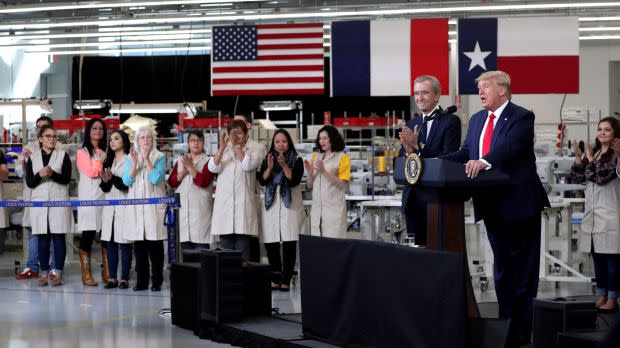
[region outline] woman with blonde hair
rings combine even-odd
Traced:
[[[167,237],[164,221],[165,206],[160,204],[131,205],[126,212],[128,226],[125,230],[125,239],[134,241],[134,248],[136,263],[137,282],[134,291],[140,291],[148,289],[149,279],[149,256],[152,264],[151,285],[151,291],[160,291],[163,280],[164,250],[164,241]],[[156,198],[165,196],[165,179],[166,159],[164,155],[155,148],[155,133],[147,126],[142,126],[136,131],[134,141],[135,147],[126,158],[123,176],[123,183],[129,187],[127,198]]]

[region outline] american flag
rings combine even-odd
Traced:
[[[211,96],[302,94],[324,94],[323,25],[319,24],[272,24],[266,25],[218,26],[213,27],[213,45],[211,67]]]

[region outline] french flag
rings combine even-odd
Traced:
[[[413,92],[413,82],[416,77],[422,75],[433,75],[439,79],[443,87],[442,94],[449,94],[449,63],[448,18],[422,19],[373,21],[355,21],[333,22],[331,29],[332,40],[331,51],[331,96],[411,96]]]
[[[511,90],[513,94],[579,93],[579,46],[578,17],[526,17],[522,18],[502,18],[458,19],[458,52],[459,94],[477,94],[476,78],[485,71],[502,70],[511,76]]]

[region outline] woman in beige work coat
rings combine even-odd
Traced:
[[[51,127],[46,125],[41,128],[39,135],[39,140],[41,144],[40,150],[32,153],[29,158],[26,167],[26,184],[32,189],[31,196],[31,201],[50,201],[69,200],[68,185],[71,179],[71,162],[67,153],[60,149],[56,148],[57,138],[56,131]],[[70,207],[37,207],[30,210],[30,220],[32,233],[38,236],[38,252],[40,267],[40,273],[39,286],[47,286],[48,282],[50,250],[50,244],[53,240],[54,246],[55,272],[50,277],[52,286],[62,285],[62,275],[66,253],[65,234],[71,231],[73,226],[73,215]]]
[[[248,146],[248,130],[245,122],[238,120],[233,120],[228,127],[228,133],[230,137],[230,143],[227,134],[222,134],[220,146],[213,160],[209,161],[208,168],[212,173],[218,174],[217,179],[212,222],[211,233],[220,237],[221,248],[241,251],[244,261],[249,260],[250,244],[250,236],[258,236],[258,216],[259,208],[257,195],[258,187],[256,180],[256,171],[262,160],[256,150]]]
[[[152,263],[151,286],[151,291],[160,291],[163,280],[164,250],[164,242],[167,238],[167,233],[164,224],[165,204],[149,204],[128,206],[126,218],[129,226],[125,230],[125,238],[134,242],[134,248],[136,263],[137,282],[134,291],[140,291],[148,289],[149,279],[149,256]],[[165,196],[165,181],[166,159],[164,155],[155,148],[155,134],[149,127],[143,126],[136,131],[134,143],[136,148],[130,152],[130,156],[126,156],[125,169],[123,176],[123,183],[129,187],[128,198],[157,198]]]
[[[132,260],[132,243],[125,238],[125,229],[130,227],[126,216],[127,210],[132,211],[126,206],[117,205],[113,206],[104,206],[102,212],[102,223],[101,240],[107,252],[106,256],[109,267],[109,278],[104,288],[109,289],[116,288],[125,289],[129,288],[129,277]],[[106,200],[115,200],[127,198],[128,188],[122,180],[126,162],[126,158],[130,151],[131,145],[128,135],[122,130],[114,130],[111,134],[106,158],[103,164],[100,187],[104,193]],[[121,271],[120,283],[117,277],[117,272],[120,249]]]
[[[104,194],[100,187],[102,168],[107,146],[107,132],[105,124],[101,119],[93,118],[85,125],[83,144],[76,154],[76,162],[79,173],[78,200],[100,200],[104,198]],[[91,251],[96,232],[101,230],[102,220],[102,206],[90,206],[88,207],[77,207],[78,219],[77,228],[81,233],[79,249],[79,254],[82,277],[83,286],[96,286],[97,282],[93,278],[91,270]],[[103,283],[108,283],[108,266],[105,246],[102,243],[101,258],[103,266],[102,273],[102,279]]]
[[[318,153],[313,153],[311,160],[304,162],[308,178],[306,185],[312,192],[311,221],[311,235],[336,238],[346,238],[347,224],[347,210],[345,196],[345,190],[350,178],[350,159],[343,151],[345,146],[343,138],[334,126],[326,125],[320,129],[315,143]]]
[[[618,297],[620,293],[620,181],[616,174],[616,167],[618,160],[618,155],[611,146],[614,137],[620,136],[620,122],[612,117],[607,117],[600,120],[598,125],[597,136],[594,147],[588,144],[586,148],[585,160],[576,140],[572,143],[576,157],[575,163],[571,169],[571,178],[574,183],[586,182],[585,199],[585,209],[579,239],[579,250],[588,253],[592,252],[597,288],[596,308],[601,312],[618,312]]]
[[[293,275],[296,258],[297,241],[300,233],[304,233],[306,215],[303,204],[301,181],[304,171],[303,161],[296,151],[290,135],[285,129],[278,129],[274,134],[268,155],[263,161],[258,177],[260,183],[264,188],[265,195],[262,207],[262,232],[269,263],[275,275],[272,280],[272,290],[289,291],[291,279]],[[283,259],[280,255],[280,246],[282,242]]]
[[[179,234],[182,249],[189,249],[202,248],[209,249],[213,239],[211,232],[211,223],[213,208],[213,188],[212,184],[214,176],[208,169],[209,156],[204,153],[204,133],[199,130],[191,130],[188,139],[189,154],[181,157],[176,163],[168,180],[168,184],[180,194],[179,225]]]

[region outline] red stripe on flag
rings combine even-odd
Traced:
[[[323,38],[323,33],[280,33],[276,34],[257,34],[257,40],[277,39],[281,39],[302,38]]]
[[[411,19],[411,49],[410,53],[411,65],[411,92],[414,93],[414,82],[415,78],[421,75],[432,75],[439,79],[442,89],[442,95],[449,95],[449,53],[448,30],[448,18],[440,18],[438,19]]]
[[[579,93],[579,56],[523,56],[519,57],[497,57],[497,68],[509,74],[511,78],[511,92],[515,94],[535,94],[558,93]]]
[[[260,29],[283,29],[290,28],[288,29],[305,28],[316,28],[323,27],[323,23],[304,23],[300,24],[272,24],[258,25],[257,28]]]
[[[287,55],[260,55],[259,53],[258,60],[293,60],[297,59],[301,60],[312,59],[322,59],[324,58],[323,54],[301,54],[293,55],[295,54]]]
[[[213,96],[225,96],[248,95],[315,95],[324,94],[324,89],[275,89],[273,90],[223,90],[221,91],[215,90],[212,92]]]
[[[261,45],[257,45],[258,50],[263,50],[286,49],[304,49],[323,48],[323,43],[305,43],[303,44],[273,44]]]
[[[247,72],[277,72],[300,71],[323,71],[324,67],[321,65],[291,65],[287,66],[251,66],[243,67],[245,66],[231,67],[213,67],[213,73],[224,73]]]
[[[223,78],[219,78],[213,79],[213,84],[258,84],[281,83],[320,83],[324,82],[324,77],[283,77],[281,78],[233,78],[229,79]]]

